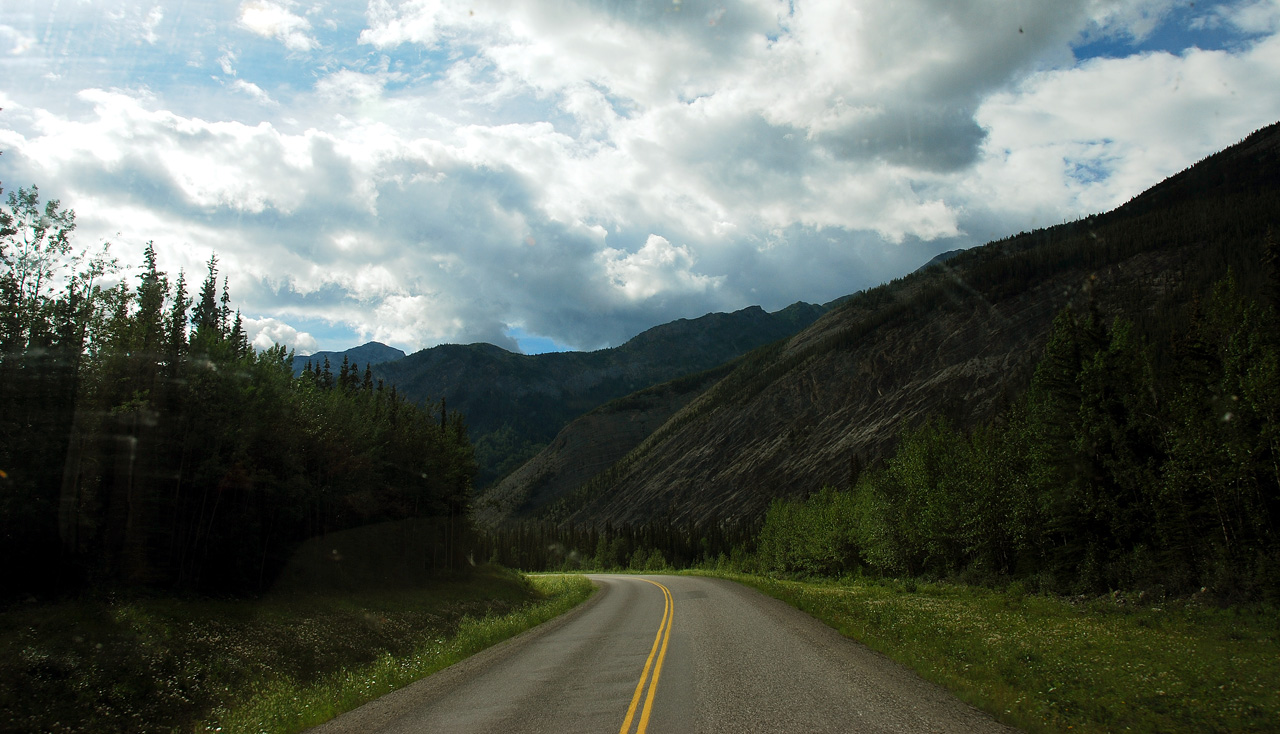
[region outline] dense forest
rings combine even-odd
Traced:
[[[1088,593],[1124,588],[1183,594],[1205,589],[1227,598],[1275,597],[1280,594],[1280,325],[1277,314],[1276,244],[1269,240],[1270,283],[1262,300],[1243,295],[1232,275],[1218,283],[1207,300],[1192,302],[1185,317],[1189,328],[1164,345],[1142,338],[1122,316],[1108,323],[1095,313],[1064,310],[1056,321],[1028,392],[989,423],[965,431],[938,417],[904,433],[892,457],[841,492],[831,487],[804,500],[777,500],[769,510],[759,538],[758,563],[769,570],[841,575],[863,569],[886,575],[1020,579],[1032,587],[1061,592]]]
[[[190,297],[184,272],[172,279],[160,267],[155,247],[148,243],[135,281],[105,246],[93,253],[73,246],[74,213],[49,200],[42,205],[35,187],[12,193],[0,211],[0,518],[0,552],[9,567],[4,595],[56,593],[129,584],[214,592],[253,593],[269,586],[296,546],[306,538],[374,522],[437,517],[429,566],[454,568],[469,549],[469,497],[476,464],[462,417],[412,404],[357,365],[315,365],[295,379],[286,348],[252,349],[213,256],[198,291]]]

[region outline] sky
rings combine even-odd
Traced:
[[[759,304],[771,312],[797,301],[823,303],[911,272],[936,254],[1114,208],[1175,172],[1280,118],[1280,0],[876,0],[709,0],[327,0],[186,0],[0,0],[0,181],[7,191],[32,185],[76,211],[81,246],[110,241],[114,255],[137,267],[147,241],[154,241],[161,269],[198,285],[214,252],[255,346],[283,343],[301,354],[379,341],[411,352],[442,343],[486,342],[524,352],[613,347],[656,324]]]

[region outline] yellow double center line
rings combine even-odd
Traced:
[[[641,676],[632,698],[619,734],[629,734],[642,696],[644,701],[636,729],[636,734],[645,734],[648,725],[656,692],[668,645],[674,609],[673,599],[670,590],[662,584],[646,579],[639,579],[656,586],[663,592],[665,602],[663,618]],[[649,690],[645,696],[646,684]]]

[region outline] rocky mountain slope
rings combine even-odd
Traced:
[[[1231,268],[1246,289],[1261,289],[1265,269],[1258,266],[1265,240],[1280,223],[1280,125],[1275,125],[1171,178],[1110,213],[993,242],[846,300],[796,336],[744,356],[719,382],[693,396],[686,393],[656,411],[587,416],[566,428],[545,452],[502,485],[481,520],[533,517],[577,524],[636,525],[652,521],[718,523],[759,516],[774,497],[803,495],[826,485],[845,485],[858,467],[877,460],[891,447],[900,429],[940,413],[963,425],[986,419],[1026,388],[1054,316],[1064,307],[1129,317],[1153,344],[1168,344],[1179,327],[1176,314]],[[635,447],[589,480],[580,478],[629,444]],[[672,415],[642,441],[636,435],[668,411]]]

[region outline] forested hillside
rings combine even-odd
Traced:
[[[1276,438],[1275,317],[1275,230],[1280,221],[1280,126],[1271,126],[1148,191],[1111,213],[990,243],[881,287],[853,296],[795,337],[753,352],[720,382],[683,408],[629,454],[536,515],[566,528],[663,526],[685,530],[753,522],[779,497],[801,500],[825,488],[877,488],[826,496],[850,503],[824,516],[815,503],[812,528],[840,527],[842,546],[824,561],[788,561],[787,542],[807,543],[799,525],[778,533],[773,557],[782,568],[817,562],[828,570],[868,565],[893,573],[945,572],[980,567],[1001,574],[1032,568],[1085,585],[1115,584],[1183,556],[1176,584],[1232,573],[1255,584],[1275,567]],[[991,518],[1019,508],[1034,508],[1038,521]],[[992,452],[1030,450],[1040,463],[993,457]],[[1035,486],[1008,487],[988,472],[1001,471]],[[1021,443],[1008,433],[1018,426],[1036,436]],[[784,503],[769,516],[776,529],[787,511]]]
[[[772,314],[754,306],[732,313],[711,313],[695,319],[682,319],[647,330],[619,347],[589,352],[570,352],[527,355],[512,353],[490,344],[440,345],[373,368],[375,373],[413,400],[445,400],[450,408],[465,413],[475,443],[479,472],[476,485],[483,488],[521,465],[545,445],[571,420],[609,401],[665,381],[716,367],[757,347],[791,335],[813,322],[826,308],[800,302]]]
[[[35,187],[12,193],[0,211],[0,428],[0,554],[8,566],[3,596],[129,584],[225,592],[257,591],[269,585],[298,542],[324,533],[379,521],[439,517],[427,544],[439,550],[427,564],[452,567],[463,554],[474,460],[461,417],[421,409],[354,366],[336,376],[307,372],[295,379],[286,349],[251,350],[224,280],[219,284],[215,257],[193,298],[183,272],[172,278],[161,269],[156,249],[148,244],[137,277],[120,279],[123,268],[104,247],[91,253],[73,243],[74,215],[52,200],[42,205]]]
[[[1280,595],[1280,314],[1280,249],[1272,237],[1264,260],[1270,277],[1261,295],[1244,295],[1233,273],[1218,282],[1206,299],[1186,306],[1187,327],[1161,349],[1122,315],[1109,322],[1096,312],[1064,309],[1057,318],[1028,391],[989,422],[966,430],[939,416],[907,432],[883,466],[862,474],[844,492],[829,488],[805,500],[774,501],[760,537],[760,562],[769,569],[839,574],[864,566],[886,575],[1025,578],[1035,587],[1079,593],[1121,588],[1187,594],[1203,588],[1228,598]]]
[[[322,371],[326,359],[330,364],[331,371],[337,368],[345,360],[350,364],[375,365],[403,358],[406,354],[401,350],[372,340],[360,346],[339,352],[329,351],[321,351],[305,356],[294,356],[292,362],[294,374],[299,376],[308,363],[313,366],[313,371]]]

